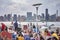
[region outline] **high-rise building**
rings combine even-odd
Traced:
[[[7,21],[7,15],[5,13],[4,17],[4,21]]]
[[[26,16],[21,16],[20,19],[20,21],[26,21]]]
[[[2,16],[0,16],[0,21],[4,21],[4,17]]]
[[[58,20],[60,23],[60,16],[58,16],[57,18],[57,22]]]
[[[32,12],[27,12],[27,19],[30,20],[32,19]]]
[[[20,16],[19,14],[17,19],[18,19],[19,22],[20,20]]]
[[[43,12],[42,14],[42,20],[44,21],[45,20],[45,16]]]
[[[34,18],[36,21],[36,14],[34,14]]]
[[[11,14],[8,14],[7,17],[8,21],[11,21]]]
[[[44,13],[42,13],[42,17],[44,18]]]
[[[40,15],[39,16],[38,14],[37,19],[40,20]]]
[[[54,15],[51,15],[49,20],[52,21],[56,21],[56,14],[52,14]]]
[[[45,9],[46,18],[45,18],[47,22],[49,19],[48,9]]]
[[[14,14],[13,19],[13,21],[16,21],[17,20],[17,16],[18,15]]]

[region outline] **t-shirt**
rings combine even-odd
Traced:
[[[12,38],[16,38],[16,34],[12,34]]]
[[[24,37],[19,36],[18,39],[19,40],[24,40]]]
[[[9,33],[5,31],[2,31],[1,33],[2,37],[3,37],[7,36],[10,40],[12,37],[13,36]]]
[[[24,35],[24,40],[30,40],[30,39],[29,35]]]

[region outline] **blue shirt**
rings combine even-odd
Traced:
[[[16,38],[16,34],[13,33],[12,36],[12,38]]]
[[[30,40],[30,39],[29,35],[25,35],[24,38],[24,40]]]

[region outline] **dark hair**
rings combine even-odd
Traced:
[[[44,39],[41,34],[40,39],[40,40],[44,40]]]
[[[33,27],[34,28],[36,28],[34,24]]]
[[[51,34],[55,33],[53,32],[52,30]]]
[[[59,27],[56,31],[57,35],[59,32]]]
[[[48,30],[46,28],[45,31],[46,32],[48,33]]]
[[[22,33],[20,34],[18,35],[23,37]]]
[[[5,28],[6,32],[7,30],[7,25]]]
[[[53,37],[53,40],[59,40],[55,37]]]

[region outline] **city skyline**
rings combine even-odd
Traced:
[[[19,1],[15,0],[6,0],[8,1],[4,0],[0,0],[0,15],[5,14],[11,14],[9,13],[15,14],[26,15],[26,12],[29,12],[36,13],[35,7],[31,6],[36,3],[40,3],[44,4],[39,7],[39,11],[38,14],[44,13],[46,8],[48,8],[50,16],[51,15],[56,13],[56,9],[57,10],[59,11],[58,13],[59,13],[58,15],[60,16],[60,5],[60,0],[32,0],[34,1],[30,0],[17,0]]]
[[[32,12],[27,12],[26,14],[27,14],[27,16],[23,15],[21,16],[21,15],[17,15],[17,14],[15,14],[12,16],[12,14],[5,14],[4,16],[0,16],[0,21],[16,21],[17,20],[17,21],[23,21],[23,22],[28,21],[29,22],[29,21],[36,21],[36,14],[34,14]],[[38,19],[38,21],[60,21],[60,16],[57,15],[58,14],[58,10],[56,11],[57,14],[53,14],[53,15],[48,14],[49,12],[48,9],[45,9],[45,14],[43,13],[41,15],[37,15],[37,19]],[[33,15],[32,15],[33,14]]]

